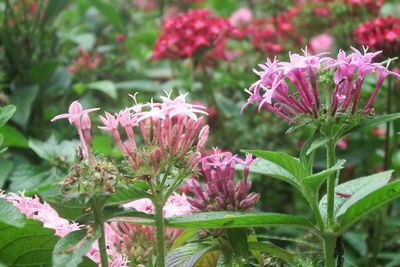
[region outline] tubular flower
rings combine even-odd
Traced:
[[[91,54],[83,49],[78,49],[79,54],[79,58],[75,59],[72,60],[72,63],[70,67],[68,67],[68,70],[73,74],[79,73],[83,70],[90,70],[97,69],[97,68],[101,62],[101,58],[99,54],[95,52]]]
[[[81,142],[83,147],[84,154],[91,159],[91,122],[88,113],[99,110],[99,108],[95,108],[83,110],[82,105],[78,101],[74,101],[69,108],[69,113],[63,114],[58,115],[51,119],[51,122],[61,119],[66,118],[69,120],[70,124],[74,124],[76,128]]]
[[[249,166],[257,159],[253,159],[251,155],[247,155],[245,160],[242,160],[228,152],[216,153],[202,158],[200,163],[206,182],[203,189],[199,182],[193,178],[187,182],[197,199],[189,198],[187,199],[196,211],[219,211],[223,210],[232,211],[250,211],[259,198],[259,194],[255,193],[247,194],[251,186],[251,182],[247,178],[249,170]],[[235,183],[234,181],[235,165],[238,163],[244,165],[244,172],[243,179]]]
[[[208,125],[204,126],[204,118],[197,115],[200,114],[207,114],[205,106],[189,104],[185,102],[186,95],[181,95],[174,99],[167,97],[161,97],[163,103],[156,103],[138,104],[122,111],[114,116],[106,112],[106,118],[100,117],[105,126],[99,128],[105,130],[110,131],[121,150],[127,158],[132,169],[140,172],[141,167],[146,175],[156,175],[168,163],[166,159],[186,162],[186,166],[193,170],[199,160],[208,137]],[[137,140],[138,133],[135,129],[140,130],[141,135],[144,145],[138,149],[137,145]],[[128,140],[125,143],[122,139],[120,132],[120,127],[124,128]],[[197,139],[197,144],[194,152],[192,148]],[[148,172],[150,167],[151,173]]]
[[[346,55],[345,51],[340,51],[336,59],[325,57],[321,58],[322,53],[314,56],[309,54],[305,50],[304,55],[290,54],[290,62],[280,62],[276,59],[272,61],[268,59],[267,64],[260,64],[261,71],[254,70],[261,78],[251,86],[247,91],[250,95],[242,110],[248,105],[255,102],[259,103],[259,111],[264,108],[273,112],[285,119],[292,122],[296,122],[302,117],[307,115],[317,119],[328,114],[335,116],[336,112],[346,113],[350,116],[357,114],[373,113],[370,107],[384,80],[389,74],[400,78],[399,74],[390,71],[380,64],[370,62],[381,52],[369,53],[365,50],[364,54],[352,47],[353,53]],[[375,90],[361,109],[359,107],[362,86],[366,75],[375,73],[378,78]],[[334,73],[333,81],[328,81],[327,85],[332,86],[331,92],[326,96],[327,100],[321,99],[321,95],[327,95],[320,91],[322,79],[326,84],[326,74],[328,69],[333,69]]]
[[[231,24],[227,18],[210,17],[212,10],[200,9],[196,9],[169,19],[165,22],[154,46],[154,51],[152,61],[155,61],[160,58],[177,59],[184,59],[190,57],[197,57],[204,53],[207,49],[214,49],[217,51],[223,51],[228,34],[231,29]]]

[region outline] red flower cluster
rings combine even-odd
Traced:
[[[385,56],[395,56],[399,54],[400,50],[400,18],[394,18],[389,16],[388,18],[379,17],[368,22],[362,24],[354,30],[354,37],[361,45],[365,45],[376,51],[384,50]]]
[[[370,11],[375,11],[379,10],[385,1],[386,0],[341,0],[347,3],[349,3],[356,6],[359,5],[363,5]]]
[[[79,73],[83,70],[92,70],[97,68],[101,61],[100,55],[96,52],[92,53],[92,55],[88,52],[80,48],[79,51],[79,58],[77,59],[73,59],[72,61],[72,65],[68,67],[69,72],[73,74]]]
[[[217,51],[223,51],[225,46],[226,40],[232,27],[228,19],[208,16],[213,12],[211,10],[201,9],[195,9],[187,13],[184,13],[170,19],[165,22],[154,46],[154,51],[152,61],[156,61],[160,58],[177,59],[184,59],[188,57],[196,57],[211,49],[215,49]]]
[[[272,53],[280,52],[284,50],[283,44],[293,40],[295,44],[301,44],[303,37],[297,31],[292,21],[293,18],[297,15],[299,10],[297,5],[284,12],[277,14],[275,17],[271,17],[254,21],[247,27],[247,32],[251,37],[254,48],[266,52],[274,52]]]

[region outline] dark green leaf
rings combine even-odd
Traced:
[[[17,227],[0,223],[0,258],[2,262],[8,266],[28,266],[50,264],[53,249],[55,245],[60,238],[55,235],[55,230],[44,228],[42,223],[38,221],[30,219],[26,219],[26,225],[22,228]]]
[[[344,136],[360,131],[380,125],[387,122],[395,120],[400,118],[400,113],[396,113],[392,114],[388,114],[374,117],[373,119],[369,119],[353,127],[344,133]]]
[[[86,256],[85,255],[82,259],[82,260],[78,266],[79,267],[98,267],[98,264],[97,264],[90,259]]]
[[[66,267],[64,266],[73,267],[78,266],[81,261],[83,260],[83,256],[88,252],[93,242],[100,237],[100,231],[96,231],[94,235],[86,238],[87,233],[86,228],[82,230],[76,231],[70,233],[58,241],[54,248],[52,259],[52,267]]]
[[[89,204],[84,202],[83,200],[78,198],[66,199],[64,195],[58,194],[60,195],[56,195],[46,196],[44,198],[45,200],[52,208],[56,210],[60,217],[62,217],[71,220],[75,220],[84,215],[84,210],[89,207]]]
[[[117,187],[115,193],[111,195],[111,197],[107,200],[106,205],[116,205],[126,203],[135,200],[143,198],[148,198],[149,196],[150,195],[145,192],[147,189],[147,185],[143,183],[138,183],[134,185],[130,185],[128,188],[124,187]]]
[[[13,105],[7,105],[7,106],[0,108],[0,127],[4,125],[14,114],[16,110],[16,107]]]
[[[177,216],[168,218],[165,223],[165,227],[176,228],[229,228],[252,227],[288,226],[307,229],[314,230],[313,224],[305,218],[291,215],[273,213],[251,212],[253,213],[241,212],[228,212],[222,211],[220,212],[206,212],[195,214]],[[154,222],[147,220],[120,220],[137,224],[154,225]]]
[[[249,249],[247,241],[247,235],[245,229],[246,228],[228,228],[230,229],[226,229],[228,240],[235,254],[243,258],[247,258],[249,253]]]
[[[290,184],[296,187],[299,187],[300,185],[296,178],[284,169],[272,162],[262,159],[261,159],[251,164],[249,171],[252,173],[256,173],[272,177],[281,180]],[[243,170],[244,168],[242,164],[238,164],[234,167],[238,170]]]
[[[12,118],[13,121],[19,125],[24,128],[26,127],[30,116],[33,103],[39,91],[39,88],[36,84],[31,86],[20,87],[14,88],[14,92],[10,98],[10,102],[15,105],[17,109],[14,116]]]
[[[40,84],[45,82],[52,76],[59,64],[57,61],[52,60],[50,61],[45,61],[39,62],[33,65],[30,69],[28,73],[30,80],[33,84]]]
[[[307,154],[307,152],[311,146],[312,144],[319,136],[317,133],[317,131],[314,131],[306,141],[303,146],[300,152],[299,158],[301,163],[306,170],[308,174],[312,174],[313,170],[313,163],[314,159],[315,151],[309,154]]]
[[[302,180],[302,184],[306,186],[315,192],[319,191],[320,188],[324,181],[331,175],[335,173],[339,170],[342,169],[345,162],[345,160],[339,160],[334,166],[328,169],[322,171],[318,173],[311,175],[307,177]]]
[[[211,247],[207,247],[199,251],[187,260],[182,266],[183,267],[191,267],[198,266],[197,264],[201,258],[208,254],[210,252],[212,252],[218,249],[218,246],[209,246]],[[208,266],[211,267],[212,267],[212,265]]]
[[[0,188],[3,188],[4,183],[8,177],[12,170],[13,166],[13,162],[2,158],[0,158],[0,167],[1,165],[0,172]]]
[[[48,3],[47,7],[44,14],[43,23],[47,23],[51,22],[51,20],[57,16],[69,2],[69,0],[49,0]]]
[[[392,201],[400,196],[400,181],[396,181],[389,184],[387,184],[375,190],[369,194],[359,199],[346,209],[346,211],[337,218],[340,224],[339,232],[344,232],[348,228],[367,214],[376,209]]]
[[[391,177],[392,171],[386,171],[384,172],[378,173],[368,176],[355,179],[349,181],[336,186],[335,191],[337,193],[351,194],[351,197],[344,197],[339,195],[335,195],[334,215],[336,215],[343,205],[348,201],[352,199],[356,199],[383,186],[388,183]],[[327,197],[326,195],[320,200],[319,206],[322,216],[326,216],[327,208]]]
[[[221,254],[221,251],[219,250],[215,250],[207,252],[201,256],[195,264],[194,267],[213,267],[217,266],[218,261]]]
[[[152,92],[156,92],[162,89],[158,83],[157,85],[154,81],[148,80],[134,80],[130,81],[126,81],[117,83],[115,85],[117,89],[121,89],[136,90]]]
[[[122,26],[121,19],[118,10],[115,5],[104,2],[106,1],[98,0],[93,0],[92,3],[97,10],[106,18],[110,21],[110,22],[117,30],[121,30]]]
[[[299,181],[300,181],[307,176],[307,172],[306,171],[303,167],[298,159],[284,153],[280,152],[267,151],[257,150],[244,150],[244,152],[250,153],[265,160],[270,161],[274,163],[282,168],[291,174]]]
[[[290,253],[282,248],[278,247],[273,244],[269,242],[249,242],[249,249],[254,250],[260,251],[277,257],[283,260],[288,263],[292,262],[294,260],[294,256]]]
[[[119,206],[106,206],[103,210],[103,215],[105,220],[108,220],[112,218],[121,217],[132,217],[139,218],[154,219],[154,215],[145,213],[132,208],[122,208]]]
[[[21,132],[10,126],[6,125],[0,128],[0,132],[4,137],[4,141],[3,145],[5,146],[12,147],[18,147],[27,148],[28,146],[28,142],[27,140]]]
[[[6,199],[0,198],[0,222],[6,224],[21,228],[25,226],[25,217],[20,211],[17,207],[13,206],[13,204],[12,203],[7,201]]]

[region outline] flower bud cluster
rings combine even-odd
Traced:
[[[200,162],[201,168],[207,181],[203,189],[198,180],[193,178],[188,181],[189,187],[197,198],[187,198],[196,211],[219,211],[223,210],[232,211],[250,211],[259,198],[259,194],[255,193],[248,194],[252,183],[247,179],[250,165],[258,159],[252,159],[252,155],[247,155],[245,160],[242,160],[228,151],[221,153],[216,153],[202,158]],[[234,182],[235,170],[235,165],[238,163],[244,165],[244,172],[243,179],[236,183]]]

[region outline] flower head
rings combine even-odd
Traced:
[[[198,180],[193,178],[188,181],[188,185],[196,197],[196,199],[188,198],[188,200],[196,211],[213,211],[224,210],[247,211],[251,210],[259,198],[259,194],[253,193],[248,194],[252,183],[247,179],[249,167],[255,160],[251,155],[247,155],[244,161],[229,152],[225,152],[221,153],[216,153],[202,158],[200,163],[206,182],[203,189]],[[243,179],[236,183],[234,181],[235,167],[236,163],[244,165],[244,174]]]

